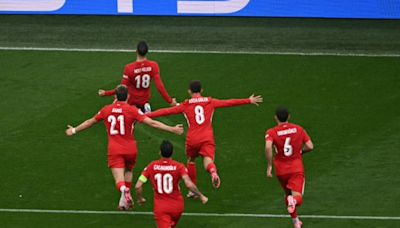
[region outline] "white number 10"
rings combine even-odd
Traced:
[[[292,146],[290,144],[291,139],[292,138],[288,137],[285,139],[284,150],[283,148],[284,152],[284,155],[287,156],[287,157],[292,155],[293,151]]]
[[[157,173],[154,177],[156,179],[157,185],[157,189],[158,193],[162,194],[164,193],[168,194],[172,193],[173,189],[173,178],[171,174],[167,173],[163,175],[161,173]]]

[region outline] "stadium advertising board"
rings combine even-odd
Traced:
[[[87,15],[148,15],[193,16],[244,16],[267,17],[307,17],[330,18],[359,18],[382,19],[400,19],[400,0],[333,0],[329,1],[323,0],[0,0],[0,14],[64,14]]]

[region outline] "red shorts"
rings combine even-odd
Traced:
[[[292,173],[294,174],[290,174],[279,176],[277,176],[278,179],[282,187],[285,191],[287,193],[291,191],[294,191],[304,194],[304,190],[305,180],[304,173]]]
[[[195,145],[190,144],[186,144],[186,155],[189,157],[198,157],[199,155],[203,157],[210,157],[213,161],[215,157],[215,143],[211,142],[202,142],[204,143],[194,144]]]
[[[114,154],[108,155],[108,167],[111,168],[125,168],[130,170],[133,169],[136,163],[136,153],[134,154]]]
[[[154,213],[154,217],[158,228],[168,228],[175,227],[179,221],[180,218],[183,212],[183,205],[182,207],[172,208],[162,210],[155,210]]]

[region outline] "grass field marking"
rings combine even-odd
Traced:
[[[153,212],[137,212],[129,211],[131,212],[109,211],[104,211],[82,210],[58,210],[36,209],[12,209],[0,208],[0,212],[17,213],[32,213],[65,214],[95,214],[118,215],[153,215]],[[236,213],[183,213],[184,216],[189,216],[196,217],[194,216],[207,217],[244,217],[267,218],[288,218],[290,215],[274,214],[258,214]],[[303,218],[320,219],[330,219],[353,220],[400,220],[400,216],[350,216],[328,215],[299,215]]]
[[[256,52],[236,51],[212,51],[190,50],[151,50],[151,52],[158,53],[170,53],[193,54],[243,54],[252,55],[250,54],[259,55],[288,55],[311,56],[338,56],[361,57],[400,57],[400,54],[382,54],[360,53],[350,53],[330,52],[283,52],[275,51],[267,52],[269,51],[264,52],[254,51]],[[28,51],[54,51],[77,52],[136,52],[132,49],[112,49],[90,48],[65,48],[43,47],[6,47],[0,46],[0,50],[5,50]]]

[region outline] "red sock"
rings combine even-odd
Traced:
[[[294,218],[292,219],[297,218],[297,210],[295,209],[293,213],[290,213],[291,218]]]
[[[131,189],[132,182],[125,182],[125,186],[130,189]]]
[[[217,170],[217,169],[214,163],[213,162],[211,163],[207,166],[207,171],[211,174],[218,171]]]
[[[194,184],[197,184],[197,174],[196,167],[194,162],[188,162],[187,164],[188,174],[190,178]]]
[[[124,186],[126,186],[124,181],[119,181],[118,183],[117,181],[116,187],[119,192],[121,191],[121,187]]]
[[[297,195],[292,197],[296,200],[296,207],[299,206],[303,205],[302,204],[302,196],[301,195]]]

